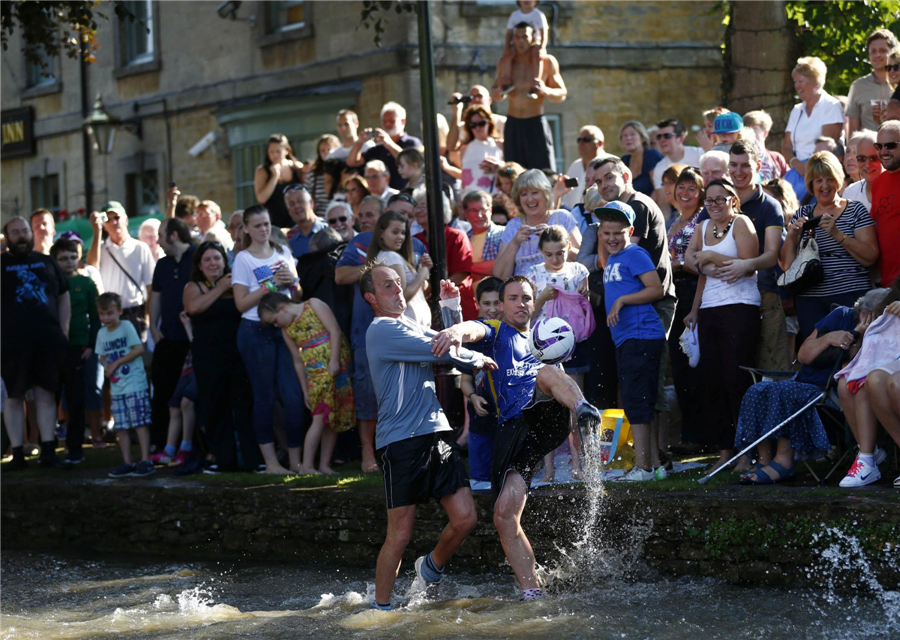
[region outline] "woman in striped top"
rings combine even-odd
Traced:
[[[837,158],[828,151],[814,153],[809,159],[805,176],[806,188],[816,197],[816,204],[805,205],[794,215],[780,253],[780,265],[786,272],[797,257],[803,226],[808,220],[818,221],[813,231],[825,275],[822,282],[807,289],[794,298],[800,330],[798,338],[802,340],[811,333],[816,323],[829,313],[833,304],[852,307],[855,300],[872,288],[870,269],[878,260],[879,252],[874,222],[861,202],[843,199],[837,191],[843,180],[843,171]]]

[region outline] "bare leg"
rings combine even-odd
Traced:
[[[323,431],[321,441],[319,472],[332,475],[336,473],[330,466],[337,438],[337,433],[330,427],[326,426]]]
[[[856,395],[856,405],[855,409],[857,428],[857,442],[859,446],[859,452],[862,454],[873,454],[875,450],[876,437],[877,433],[877,420],[869,398],[868,385],[866,384],[861,387]]]
[[[37,386],[33,388],[35,398],[36,416],[41,442],[56,442],[56,425],[57,409],[55,393]]]
[[[773,460],[773,448],[771,440],[765,440],[757,445],[758,457],[757,461],[759,464],[766,465]]]
[[[129,434],[127,429],[121,429],[116,432],[116,437],[123,457],[123,461],[127,464],[131,464],[132,462],[130,450],[130,446],[131,446]]]
[[[545,455],[543,459],[544,469],[544,476],[540,479],[544,482],[555,482],[555,450]]]
[[[25,433],[25,403],[23,398],[11,398],[6,398],[3,414],[7,432],[10,439],[11,446],[14,448],[23,446]]]
[[[139,440],[141,455],[141,461],[149,460],[150,450],[150,435],[149,428],[146,426],[136,427],[136,432]]]
[[[432,560],[438,568],[442,568],[450,557],[460,547],[467,537],[474,529],[477,521],[476,511],[470,488],[462,487],[453,494],[445,496],[440,500],[441,504],[448,516],[449,522],[443,530],[436,546],[432,553]]]
[[[856,414],[856,396],[851,394],[847,386],[846,378],[843,377],[838,380],[837,388],[844,414],[849,425],[855,441],[859,444],[858,426]]]
[[[537,382],[540,389],[543,393],[550,395],[558,402],[564,405],[574,411],[576,401],[583,399],[583,395],[577,384],[569,377],[554,367],[544,366],[539,371],[537,378]]]
[[[93,446],[97,448],[102,440],[101,427],[101,410],[86,410],[86,416],[87,422],[91,432]]]
[[[304,442],[302,464],[296,467],[292,464],[291,469],[302,475],[317,474],[320,472],[315,468],[314,461],[316,452],[318,449],[324,427],[324,418],[321,413],[313,416],[312,422],[307,431]]]
[[[535,573],[535,559],[532,547],[520,523],[527,497],[527,487],[523,478],[516,471],[508,471],[502,491],[494,507],[494,523],[499,535],[506,556],[522,589],[540,588],[540,585]]]
[[[394,586],[399,570],[403,554],[409,542],[411,535],[415,518],[415,506],[405,506],[387,510],[388,523],[386,538],[378,557],[376,569],[376,580],[375,599],[376,603],[385,604],[389,603]]]
[[[291,475],[293,472],[283,467],[280,463],[277,457],[274,442],[259,445],[266,467],[265,473],[275,475]]]
[[[896,443],[900,444],[900,372],[890,375],[882,370],[876,370],[868,373],[866,385],[869,389],[869,397],[875,414],[878,420]]]
[[[376,420],[363,420],[359,419],[359,433],[362,446],[362,463],[361,465],[363,472],[374,472],[380,470],[376,461],[374,447],[376,424]]]
[[[169,409],[170,417],[166,445],[177,449],[182,430],[182,410],[178,407],[170,407]]]
[[[196,408],[194,403],[187,398],[183,398],[181,402],[181,411],[183,418],[183,423],[181,440],[188,442],[192,442],[196,421]]]

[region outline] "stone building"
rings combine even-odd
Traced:
[[[344,107],[358,111],[363,126],[378,125],[381,104],[394,99],[408,108],[408,132],[421,136],[421,108],[415,14],[390,12],[380,49],[373,44],[374,32],[359,25],[362,2],[170,2],[145,0],[124,3],[145,25],[118,20],[108,6],[109,22],[99,22],[97,61],[87,67],[84,83],[80,62],[64,57],[48,61],[45,74],[25,63],[18,29],[2,56],[2,107],[4,116],[2,168],[2,220],[40,206],[72,212],[85,206],[85,150],[82,140],[83,84],[88,105],[100,94],[109,113],[140,128],[140,137],[125,129],[118,129],[108,156],[90,152],[95,207],[109,198],[124,202],[132,216],[159,211],[167,183],[174,180],[182,191],[218,201],[225,212],[253,204],[253,169],[260,163],[265,139],[274,131],[288,135],[299,158],[313,158],[315,138],[334,129],[334,113]],[[558,58],[569,90],[568,101],[546,105],[562,167],[576,158],[576,136],[581,125],[597,124],[605,131],[610,151],[618,151],[618,126],[635,117],[647,123],[674,116],[699,125],[702,110],[721,102],[723,19],[716,2],[546,2],[539,6],[551,23],[550,52]],[[513,2],[477,1],[432,3],[438,105],[449,115],[448,96],[475,83],[491,85]],[[187,151],[210,132],[215,140],[195,158]]]

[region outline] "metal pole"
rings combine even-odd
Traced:
[[[92,164],[92,150],[90,138],[84,125],[82,125],[83,166],[84,176],[85,215],[89,217],[93,210],[93,199]],[[89,95],[88,72],[88,64],[84,58],[87,51],[87,45],[83,40],[80,46],[81,50],[80,63],[80,79],[82,122],[88,117],[91,105]]]

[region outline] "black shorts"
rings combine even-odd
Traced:
[[[40,387],[55,394],[60,387],[61,377],[68,350],[68,342],[60,329],[16,340],[10,339],[5,341],[0,358],[0,369],[9,397],[23,399],[27,390],[36,386]]]
[[[439,500],[445,496],[454,494],[458,489],[469,486],[468,475],[458,445],[452,441],[453,431],[445,431],[397,441],[377,450],[376,455],[382,466],[387,509],[426,503],[430,497]]]
[[[529,118],[519,118],[508,116],[504,131],[504,158],[506,162],[517,162],[527,169],[549,169],[555,172],[556,166],[552,135],[549,124],[544,116],[536,116]]]
[[[616,349],[616,359],[620,392],[625,415],[631,424],[649,423],[653,420],[658,394],[658,385],[660,373],[660,363],[665,340],[661,339],[650,340],[636,339],[629,339]]]
[[[498,426],[494,436],[494,451],[491,468],[492,489],[494,502],[499,496],[508,471],[516,471],[529,486],[536,466],[545,455],[553,451],[565,441],[570,431],[571,412],[567,407],[552,399],[540,402],[524,410],[522,416],[509,420]]]

